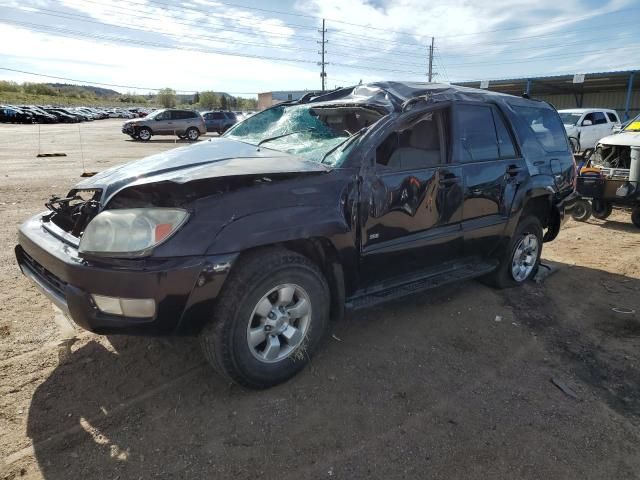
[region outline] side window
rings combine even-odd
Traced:
[[[462,162],[468,162],[490,160],[499,158],[498,141],[491,107],[482,105],[458,105],[456,118],[458,137],[461,143]]]
[[[213,112],[210,118],[214,119],[215,120],[219,120],[224,118],[223,114],[220,112]]]
[[[170,111],[166,111],[159,114],[154,118],[157,120],[167,120],[171,118],[170,116],[171,112]]]
[[[543,108],[512,105],[513,109],[526,124],[533,133],[540,144],[546,152],[565,152],[569,149],[565,130],[556,111],[549,108]]]
[[[442,125],[440,112],[432,112],[422,117],[416,122],[404,129],[392,132],[378,147],[376,151],[376,163],[393,170],[411,170],[434,167],[442,163],[442,148],[440,142],[440,133]]]
[[[603,112],[595,112],[591,115],[593,115],[594,121],[593,123],[597,125],[598,124],[606,124],[607,120]]]
[[[517,156],[516,150],[513,141],[512,137],[505,124],[502,114],[495,109],[492,110],[497,135],[499,154],[500,158],[513,158]]]
[[[620,122],[616,114],[612,112],[606,112],[606,114],[610,122],[614,123],[618,123]]]

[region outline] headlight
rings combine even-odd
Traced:
[[[175,208],[137,208],[135,209],[118,209],[103,211],[91,220],[84,232],[79,245],[79,252],[84,253],[117,257],[138,257],[148,255],[157,246],[173,235],[186,220],[189,214],[184,210]]]

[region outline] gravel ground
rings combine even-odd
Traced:
[[[288,383],[264,392],[246,391],[226,383],[208,369],[194,340],[102,337],[79,331],[69,356],[57,347],[62,337],[50,305],[21,275],[12,256],[19,222],[40,210],[50,193],[64,194],[84,170],[93,171],[174,147],[171,136],[144,143],[133,142],[119,132],[120,121],[106,120],[80,125],[43,125],[40,130],[41,152],[65,152],[68,156],[38,159],[38,126],[0,125],[0,209],[5,227],[0,236],[0,478],[85,478],[114,479],[161,478],[367,478],[617,479],[640,478],[640,256],[640,230],[633,228],[627,212],[615,212],[608,221],[569,222],[556,241],[545,245],[543,258],[556,262],[559,270],[541,284],[531,283],[519,289],[496,291],[474,281],[439,289],[352,314],[332,327],[332,334],[307,370]],[[616,306],[635,309],[635,314],[615,313]]]

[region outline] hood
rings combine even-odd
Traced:
[[[242,142],[225,138],[215,138],[186,147],[178,148],[106,170],[77,184],[75,189],[102,189],[103,193],[101,202],[104,206],[118,191],[130,186],[166,181],[178,183],[184,183],[195,180],[217,177],[295,173],[322,173],[331,170],[328,166],[286,153],[262,147],[258,150],[256,146]]]
[[[640,147],[640,132],[624,132],[623,132],[608,136],[603,138],[599,140],[599,144],[609,145],[624,146],[633,146]]]

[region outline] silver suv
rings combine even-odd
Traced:
[[[167,109],[161,109],[153,112],[145,117],[132,120],[124,123],[122,127],[122,132],[130,136],[135,140],[139,140],[148,141],[154,135],[177,135],[179,138],[194,141],[198,139],[200,135],[206,134],[207,130],[204,120],[198,112],[191,110]]]

